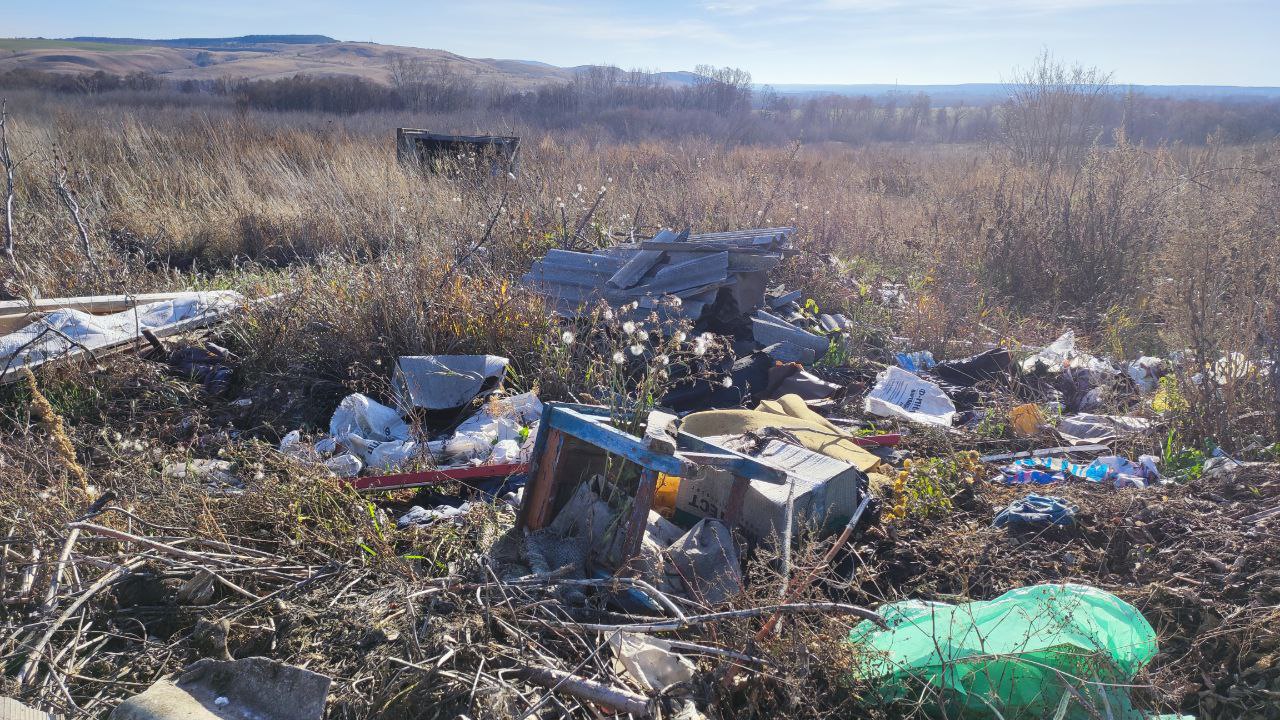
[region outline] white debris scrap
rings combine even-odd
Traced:
[[[1119,370],[1109,362],[1075,349],[1075,331],[1068,330],[1043,350],[1023,361],[1022,367],[1025,372],[1034,372],[1037,365],[1043,366],[1047,371],[1056,373],[1071,369],[1081,369],[1109,375],[1119,374]]]
[[[897,366],[891,366],[878,375],[877,383],[864,400],[864,411],[883,417],[893,417],[929,425],[948,426],[952,424],[957,411],[952,401],[939,386]]]
[[[69,308],[55,310],[21,329],[0,337],[0,361],[12,368],[28,365],[36,365],[50,359],[63,356],[82,347],[91,351],[117,345],[140,337],[143,330],[159,332],[185,327],[194,327],[234,309],[244,301],[243,296],[233,291],[186,292],[172,299],[149,303],[109,315],[96,315]]]

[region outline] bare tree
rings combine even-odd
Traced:
[[[392,86],[400,97],[411,109],[419,110],[424,106],[426,99],[426,85],[430,75],[430,68],[425,60],[407,55],[401,54],[393,57],[388,66]]]
[[[78,233],[83,251],[88,261],[96,273],[101,271],[93,254],[88,231],[81,214],[81,208],[72,190],[67,186],[68,166],[66,162],[60,158],[55,149],[52,183],[56,192],[70,215]]]
[[[1099,118],[1112,76],[1096,68],[1087,68],[1077,65],[1069,67],[1058,62],[1045,50],[1031,68],[1016,75],[1010,87],[1010,97],[1003,108],[1002,125],[1004,142],[1018,162],[1042,166],[1051,173],[1063,164],[1079,161],[1104,132]]]
[[[7,99],[0,99],[0,165],[4,166],[6,180],[4,239],[4,252],[13,269],[16,276],[23,276],[23,271],[16,258],[15,251],[15,239],[13,216],[15,200],[15,188],[14,171],[15,163],[12,158],[8,141],[8,126]]]
[[[749,110],[752,98],[751,76],[748,71],[730,67],[718,68],[708,65],[698,65],[694,71],[694,96],[700,107],[724,115]]]

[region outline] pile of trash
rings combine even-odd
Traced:
[[[320,461],[339,477],[352,478],[360,475],[398,472],[420,466],[439,469],[528,463],[543,407],[534,393],[508,395],[502,392],[502,382],[509,360],[495,356],[406,356],[399,358],[393,379],[397,407],[390,407],[358,392],[344,398],[331,416],[328,435],[309,445],[303,442],[301,430],[290,431],[281,441],[280,451],[304,460]],[[433,425],[444,428],[431,439],[424,428]],[[478,408],[472,405],[479,398]]]
[[[848,364],[850,319],[816,312],[801,291],[773,285],[768,274],[793,252],[791,227],[709,234],[664,231],[652,239],[586,253],[552,250],[524,278],[570,327],[604,302],[622,319],[676,318],[725,351],[675,368],[665,392],[608,406],[560,402],[504,389],[508,358],[491,355],[406,355],[396,361],[385,396],[351,393],[336,404],[321,438],[291,430],[270,457],[295,472],[303,464],[318,480],[285,496],[299,520],[287,544],[269,536],[277,518],[254,515],[273,485],[241,478],[237,460],[202,458],[164,466],[165,483],[204,486],[201,500],[244,516],[212,539],[101,499],[70,525],[65,548],[6,547],[5,559],[62,557],[44,590],[33,580],[4,606],[31,608],[12,639],[21,689],[40,679],[42,698],[84,700],[86,676],[93,692],[138,693],[117,706],[116,716],[297,717],[438,714],[683,717],[751,708],[787,714],[814,697],[847,703],[822,714],[851,717],[887,707],[941,717],[1155,720],[1170,710],[1275,720],[1265,705],[1280,689],[1274,524],[1280,521],[1280,470],[1217,454],[1191,472],[1161,451],[1162,421],[1151,402],[1180,360],[1144,356],[1123,364],[1082,352],[1070,330],[1045,347],[974,347],[966,357],[941,357],[903,345]],[[171,370],[203,384],[211,397],[227,392],[235,356],[220,345],[206,344],[164,354]],[[143,651],[167,648],[146,676],[75,660],[83,647],[117,648],[135,624]],[[303,491],[325,492],[325,482],[343,490],[325,511],[354,513],[342,542],[310,545],[315,506]],[[118,549],[68,573],[62,565],[85,560],[81,536]],[[390,491],[349,508],[348,485],[361,492],[420,489],[412,498]],[[885,285],[876,296],[890,307],[908,302],[905,287]],[[1200,378],[1239,371],[1241,361],[1226,358]],[[349,545],[364,553],[348,564],[328,555]],[[199,619],[174,632],[174,607]],[[130,593],[166,609],[156,621]],[[128,531],[99,519],[120,515]],[[323,639],[299,640],[299,626]]]

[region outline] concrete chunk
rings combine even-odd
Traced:
[[[202,659],[190,665],[176,681],[162,680],[118,706],[111,715],[111,720],[242,720],[247,717],[262,720],[320,720],[323,715],[331,678],[320,674],[263,657],[255,657],[232,661]]]
[[[62,716],[52,714],[34,709],[8,697],[0,697],[0,720],[60,720]]]

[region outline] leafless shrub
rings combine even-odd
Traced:
[[[1033,66],[1017,75],[1011,85],[1011,97],[1002,108],[1002,140],[1019,163],[1044,169],[1051,174],[1064,165],[1081,161],[1090,147],[1101,139],[1104,131],[1101,121],[1101,111],[1110,83],[1110,75],[1096,68],[1087,68],[1077,65],[1069,67],[1056,61],[1046,50],[1037,59]]]

